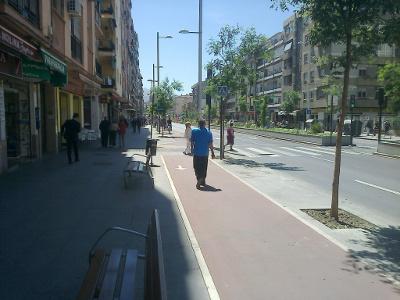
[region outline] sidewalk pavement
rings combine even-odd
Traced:
[[[177,193],[182,204],[221,299],[345,299],[399,299],[400,290],[370,270],[334,243],[318,233],[288,212],[248,186],[215,163],[210,161],[207,182],[209,186],[203,190],[196,190],[191,158],[173,154],[165,155],[164,159]]]
[[[145,180],[130,182],[130,189],[124,189],[122,175],[123,168],[126,163],[125,155],[117,148],[102,149],[99,143],[90,145],[82,145],[80,162],[68,165],[65,151],[55,155],[49,155],[40,161],[25,165],[13,172],[0,176],[0,299],[14,300],[25,299],[75,299],[88,267],[88,253],[95,240],[107,227],[114,226],[128,227],[145,233],[153,209],[159,209],[169,299],[193,299],[198,300],[209,299],[208,293],[184,227],[164,168],[154,168],[155,182],[155,189],[150,188],[150,183]],[[102,244],[106,248],[127,246],[144,251],[144,240],[117,232],[105,238]],[[126,141],[130,152],[144,153],[145,141],[149,134],[149,129],[142,129],[141,135],[133,135],[130,127]],[[142,295],[143,277],[138,282],[138,300]],[[160,157],[155,156],[154,164],[162,165]]]

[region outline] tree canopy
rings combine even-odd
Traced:
[[[175,92],[180,91],[183,89],[182,83],[178,81],[174,80],[171,83],[167,77],[166,79],[161,82],[159,86],[153,87],[152,92],[154,93],[156,100],[154,111],[159,113],[164,116],[173,106]]]
[[[387,107],[390,112],[396,113],[400,112],[400,64],[396,64],[388,64],[383,67],[379,70],[378,79],[384,86],[385,94],[388,100]]]

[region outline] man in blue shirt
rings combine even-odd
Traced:
[[[205,126],[205,120],[200,119],[199,122],[199,127],[192,130],[191,142],[192,146],[193,160],[193,165],[195,173],[197,180],[196,188],[198,189],[202,186],[206,186],[205,180],[207,173],[208,160],[209,148],[212,154],[212,158],[215,158],[213,147],[213,139],[212,134]]]

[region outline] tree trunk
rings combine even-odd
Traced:
[[[343,129],[346,112],[347,104],[348,93],[349,83],[349,75],[351,67],[351,55],[352,57],[351,48],[351,39],[352,41],[351,27],[346,36],[346,62],[345,66],[343,84],[343,88],[341,102],[341,109],[339,122],[337,130],[334,171],[332,187],[332,196],[330,216],[335,218],[335,220],[338,220],[338,207],[339,185],[340,174],[341,160],[342,136]]]

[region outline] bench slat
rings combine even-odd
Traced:
[[[138,252],[137,250],[129,249],[127,252],[124,272],[120,296],[120,300],[132,300],[134,299],[135,291],[134,293],[135,286],[134,281],[135,283],[136,266],[137,262]]]
[[[76,300],[83,300],[92,299],[94,296],[95,288],[100,276],[102,267],[106,258],[106,254],[105,251],[99,249],[95,251],[95,252],[93,257],[88,271],[83,282]]]
[[[121,249],[113,249],[111,253],[109,261],[107,267],[105,276],[100,293],[99,300],[109,300],[113,299],[114,292],[117,279],[118,275],[122,251]]]

